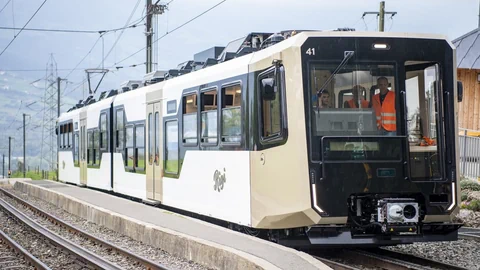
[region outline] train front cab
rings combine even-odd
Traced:
[[[379,34],[375,36],[363,35],[359,33],[341,33],[328,36],[308,37],[301,48],[305,121],[308,155],[308,173],[311,191],[312,207],[321,217],[320,221],[306,230],[311,245],[388,245],[421,241],[441,241],[456,240],[459,225],[452,220],[459,203],[457,151],[456,97],[455,51],[449,41],[437,37]],[[377,107],[375,103],[381,100],[375,95],[387,93],[381,84],[386,84],[389,92]],[[324,93],[328,93],[328,105],[320,106]],[[375,111],[380,105],[386,108],[380,113]]]

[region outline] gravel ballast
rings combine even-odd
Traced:
[[[77,216],[71,214],[47,202],[27,195],[11,188],[4,188],[8,191],[52,215],[107,242],[123,248],[131,252],[172,269],[179,269],[200,270],[209,269],[197,263],[173,256],[166,252],[160,249],[132,239],[102,226],[97,225]],[[55,231],[62,230],[71,235],[62,228],[51,224],[49,221],[37,216],[29,210],[22,210],[23,212],[39,221],[42,220],[41,224],[49,227],[47,228],[56,227]],[[120,255],[120,258],[112,257],[111,261],[128,269],[136,269],[132,262]],[[6,199],[10,203],[14,203],[13,199],[9,198],[0,192],[2,198]],[[20,209],[26,209],[18,203],[16,201],[14,206]],[[104,251],[104,253],[96,253],[101,256],[110,255],[108,251]],[[97,248],[90,242],[91,247],[85,246],[86,249]],[[82,237],[74,236],[80,241],[86,242]],[[106,257],[109,261],[111,257]],[[77,242],[73,238],[72,241]]]
[[[14,267],[18,267],[21,269],[35,269],[35,267],[31,266],[28,265],[28,264],[22,256],[16,254],[16,253],[7,243],[0,240],[0,264],[2,268],[5,268],[18,269]]]
[[[47,265],[52,269],[83,269],[80,265],[76,263],[76,258],[73,256],[59,250],[48,243],[48,240],[43,237],[14,218],[8,215],[3,208],[0,208],[0,228],[11,238],[38,259]]]
[[[429,243],[416,243],[408,245],[403,245],[388,247],[384,248],[394,251],[397,251],[406,253],[454,265],[469,269],[480,270],[480,242],[471,240],[462,240],[464,239],[452,242],[447,241],[443,242]]]

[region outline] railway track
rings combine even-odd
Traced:
[[[0,269],[29,269],[46,270],[50,268],[43,263],[34,256],[2,231],[0,229]]]
[[[479,241],[480,243],[480,228],[465,227],[461,227],[458,234],[459,235],[459,239],[463,239],[470,240]]]
[[[132,264],[138,268],[156,270],[169,270],[167,267],[137,255],[127,250],[105,241],[69,224],[58,218],[51,215],[4,189],[0,187],[0,192],[21,205],[30,210],[36,215],[45,219],[56,226],[61,227],[69,232],[72,236],[72,238],[78,236],[87,240],[95,243],[96,249],[100,248],[104,250],[108,253],[114,253],[119,254],[127,260],[132,261]],[[62,246],[61,242],[66,242],[65,246],[71,248],[70,253],[80,256],[79,260],[91,267],[101,269],[122,269],[121,267],[110,262],[96,255],[101,252],[96,251],[92,252],[78,245],[44,229],[43,227],[2,199],[0,199],[0,207],[10,212],[18,219],[29,224],[33,228],[37,229],[48,237],[51,237],[52,241],[58,243],[57,245]]]
[[[426,269],[445,270],[468,270],[465,268],[456,266],[449,264],[420,257],[409,254],[377,248],[371,249],[342,249],[334,253],[331,251],[321,254],[314,255],[314,257],[318,259],[333,269],[338,270],[357,270],[366,268],[371,269],[408,270],[422,270]]]

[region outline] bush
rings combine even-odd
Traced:
[[[461,190],[467,190],[476,191],[480,191],[480,183],[476,181],[470,180],[461,180],[460,183]]]
[[[468,209],[474,211],[480,211],[480,201],[478,200],[473,200],[469,202],[466,202],[462,203],[462,207],[460,208]]]
[[[468,198],[468,193],[462,190],[461,195],[461,201],[466,201]]]

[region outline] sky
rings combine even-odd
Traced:
[[[171,0],[166,12],[158,17],[158,32],[160,36],[169,33],[154,45],[158,50],[158,70],[174,68],[180,63],[192,59],[194,54],[214,46],[224,46],[230,41],[246,35],[250,32],[272,32],[292,29],[325,30],[346,27],[354,28],[358,31],[377,31],[377,17],[373,15],[361,16],[366,11],[378,11],[380,1],[376,0],[288,0],[227,0],[206,14],[173,32],[169,32],[221,1],[217,0]],[[129,80],[141,80],[145,72],[145,50],[124,61],[120,61],[145,46],[144,26],[140,24],[134,28],[108,33],[101,39],[98,34],[60,33],[22,31],[0,58],[0,91],[12,90],[15,79],[23,81],[22,87],[39,94],[24,97],[32,102],[42,97],[46,65],[52,53],[55,59],[59,76],[67,79],[61,84],[69,101],[64,103],[63,111],[69,108],[74,101],[82,98],[87,85],[82,83],[85,77],[84,69],[102,67],[102,55],[110,53],[103,64],[110,69],[101,85],[100,90],[117,89],[122,82]],[[445,35],[452,40],[476,28],[478,24],[479,0],[386,0],[386,10],[399,12],[392,18],[387,14],[385,21],[385,30],[391,32],[435,33]],[[35,28],[91,30],[96,31],[123,27],[141,19],[144,11],[145,0],[84,0],[80,1],[48,0],[26,27]],[[6,7],[0,14],[0,27],[22,27],[44,0],[12,0],[5,6],[8,0],[0,0],[0,8]],[[4,49],[18,31],[0,29],[0,52]],[[129,66],[139,64],[135,67],[121,69],[111,68],[117,66]],[[97,83],[98,77],[92,79],[92,84]],[[111,49],[119,35],[118,43]],[[78,70],[72,70],[78,63]]]

